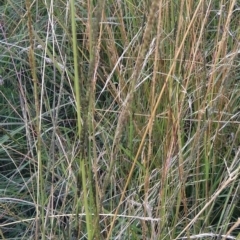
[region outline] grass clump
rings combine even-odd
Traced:
[[[1,239],[209,239],[239,239],[239,158],[240,152],[239,143],[239,52],[239,19],[240,1],[113,1],[109,0],[93,1],[40,1],[6,0],[0,7],[2,13],[0,21],[1,52],[0,59],[0,134],[0,179],[0,207],[1,211],[0,226]]]

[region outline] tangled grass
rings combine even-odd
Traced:
[[[0,119],[0,235],[2,239],[185,239],[239,239],[240,192],[239,183],[240,155],[239,111],[240,95],[240,35],[239,20],[240,2],[223,0],[171,1],[167,0],[115,1],[111,0],[81,1],[6,0],[0,6],[1,15],[0,24]]]

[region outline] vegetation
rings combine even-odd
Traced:
[[[0,6],[0,163],[0,239],[201,239],[240,239],[240,108],[240,30],[239,25],[240,0],[198,0],[194,1],[146,0],[113,0],[85,1],[4,0]]]

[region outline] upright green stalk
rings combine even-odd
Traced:
[[[77,129],[78,127],[77,134],[79,139],[83,138],[82,137],[82,131],[81,114],[81,110],[80,89],[79,78],[78,67],[77,40],[76,27],[76,23],[75,16],[76,18],[75,7],[75,2],[76,1],[72,0],[70,1],[71,13],[72,34],[73,45],[74,65],[74,81],[75,95],[77,111]],[[86,221],[87,227],[88,239],[92,239],[91,215],[89,212],[89,207],[87,195],[87,185],[86,187],[87,179],[85,167],[85,159],[80,154],[79,165],[80,165],[79,174],[82,178],[82,184],[84,196],[84,204],[86,215]]]
[[[36,234],[34,238],[39,239],[38,235],[39,227],[39,218],[41,218],[42,237],[41,239],[45,240],[44,213],[44,195],[43,180],[42,171],[43,171],[41,155],[41,116],[40,112],[39,95],[38,97],[39,91],[39,86],[38,88],[39,83],[37,77],[35,61],[34,52],[34,39],[33,28],[30,9],[31,11],[31,4],[29,0],[26,0],[27,17],[28,27],[29,38],[30,42],[29,53],[29,62],[31,70],[32,78],[34,89],[35,114],[36,122],[35,126],[35,130],[37,137],[37,144],[36,146],[38,166],[37,193],[36,222]]]
[[[100,239],[99,217],[99,213],[101,209],[101,201],[99,198],[97,193],[98,185],[97,172],[94,173],[95,177],[95,186],[94,183],[93,174],[92,174],[94,167],[91,165],[93,164],[97,165],[97,155],[95,137],[95,127],[94,118],[95,106],[96,72],[98,68],[99,60],[99,54],[101,42],[101,38],[102,30],[103,26],[99,24],[102,20],[104,7],[105,5],[105,0],[100,0],[97,5],[96,12],[93,20],[93,1],[89,0],[88,2],[89,6],[88,17],[90,31],[89,32],[89,68],[86,86],[86,102],[84,111],[84,115],[85,121],[84,120],[85,127],[88,131],[89,138],[88,139],[88,159],[87,168],[89,187],[89,200],[92,213],[90,217],[94,214],[94,221],[91,221],[94,225],[92,236],[92,238]],[[92,159],[94,159],[95,163],[92,163]]]

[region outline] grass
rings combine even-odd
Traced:
[[[239,50],[239,1],[171,1],[167,0],[155,1],[114,1],[110,0],[92,1],[53,1],[5,0],[0,6],[2,14],[0,21],[0,76],[0,145],[0,233],[1,239],[218,239],[240,239],[239,210],[240,131],[239,124],[240,80]]]

